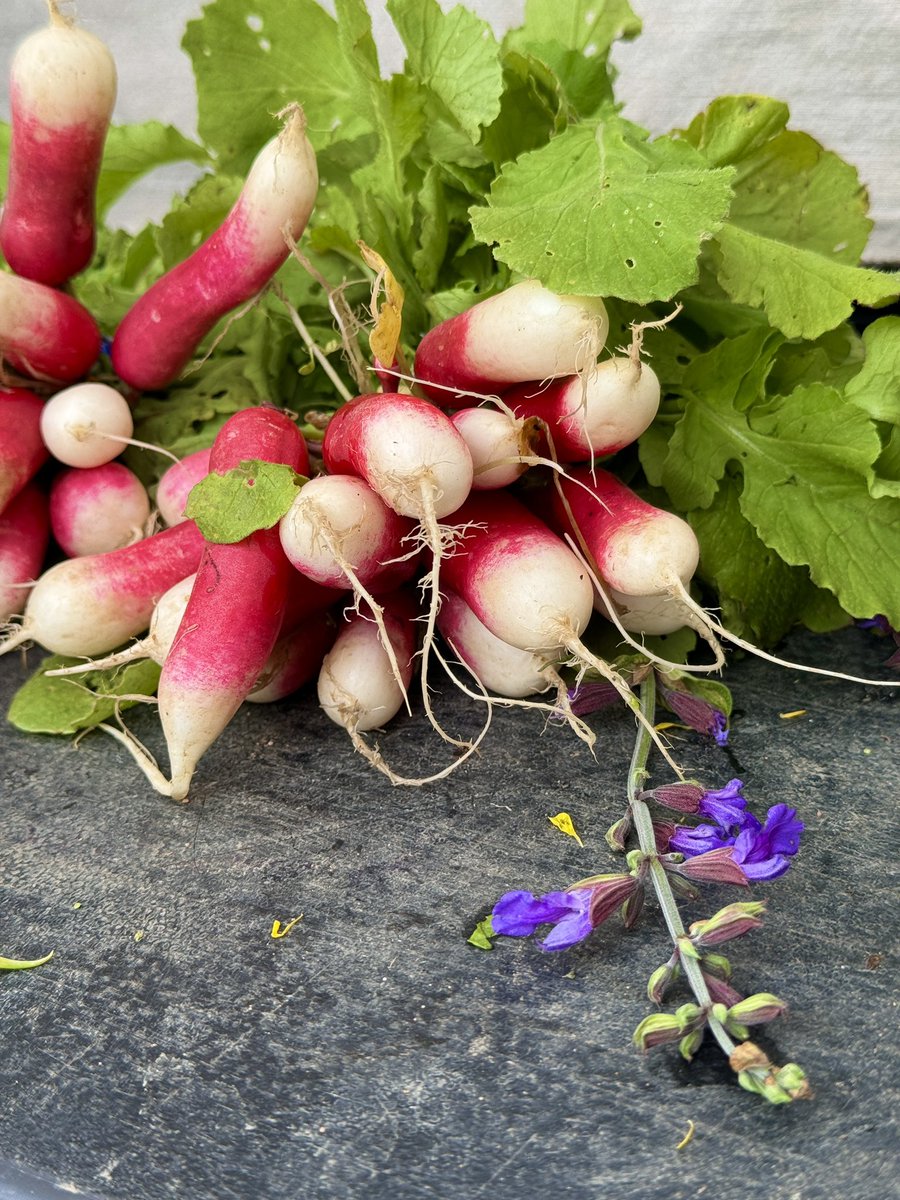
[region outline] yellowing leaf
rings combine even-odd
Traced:
[[[581,838],[575,829],[572,819],[569,813],[565,812],[561,812],[556,815],[547,817],[552,825],[553,825],[566,835],[575,839],[582,849],[584,844]]]
[[[363,258],[367,265],[378,273],[372,287],[371,312],[376,323],[369,336],[369,342],[372,353],[376,360],[388,367],[393,364],[401,332],[404,291],[382,256],[361,240],[358,244]],[[384,303],[378,306],[378,295],[383,288],[385,298]]]

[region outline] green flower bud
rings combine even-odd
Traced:
[[[703,1040],[704,1034],[703,1028],[694,1030],[679,1041],[679,1051],[681,1055],[687,1062],[691,1062],[695,1053],[699,1048]]]
[[[633,1042],[640,1049],[645,1051],[666,1043],[678,1041],[684,1032],[677,1017],[667,1013],[657,1013],[649,1016],[640,1022],[633,1035]]]
[[[740,1002],[730,1007],[728,1014],[729,1018],[747,1025],[756,1025],[766,1023],[784,1014],[787,1010],[787,1004],[771,993],[759,993],[747,997]]]
[[[671,960],[667,963],[662,965],[653,972],[648,980],[647,989],[648,998],[655,1004],[661,1004],[670,986],[681,973],[677,961]]]

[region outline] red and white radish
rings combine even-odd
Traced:
[[[0,623],[6,623],[13,614],[21,613],[25,607],[30,589],[26,586],[36,579],[41,570],[49,538],[49,523],[46,497],[36,484],[30,482],[0,513]]]
[[[513,497],[502,491],[473,493],[454,515],[462,536],[444,565],[444,584],[457,593],[496,637],[516,647],[554,661],[566,654],[584,668],[593,667],[607,678],[639,719],[644,721],[636,698],[614,668],[590,652],[580,639],[593,612],[593,586],[586,568],[557,535]],[[673,770],[682,774],[656,731],[647,729]]]
[[[40,428],[45,445],[54,458],[71,467],[88,468],[101,466],[121,454],[133,434],[133,418],[131,408],[121,393],[106,383],[88,382],[73,385],[58,392],[47,401],[41,415]]]
[[[438,619],[438,627],[443,637],[468,667],[484,688],[505,697],[522,698],[548,690],[556,681],[547,674],[549,662],[540,656],[504,642],[489,630],[463,599],[454,592],[445,588],[442,593],[442,601]]]
[[[58,286],[89,265],[95,245],[95,193],[105,139],[118,89],[115,65],[108,48],[96,37],[60,14],[56,0],[50,0],[50,26],[31,34],[18,46],[12,61],[10,83],[11,133],[8,186],[0,226],[0,248],[14,273],[49,286]]]
[[[209,473],[210,448],[204,448],[187,455],[167,469],[160,478],[156,492],[156,504],[163,522],[169,527],[185,519],[184,511],[189,493],[195,485]]]
[[[0,389],[0,513],[34,476],[49,456],[40,433],[40,419],[44,404],[40,397],[24,389]]]
[[[339,630],[334,645],[323,662],[318,681],[319,702],[328,716],[348,731],[357,745],[357,734],[382,727],[398,713],[404,702],[404,692],[395,677],[377,627],[368,615],[361,612],[351,614]],[[413,593],[402,590],[379,598],[384,614],[384,620],[400,670],[404,688],[408,687],[412,677],[416,652],[418,607]]]
[[[450,515],[463,502],[472,487],[473,467],[470,451],[446,414],[418,397],[399,393],[377,393],[360,396],[338,409],[327,426],[322,447],[324,464],[329,473],[353,474],[364,479],[395,512],[424,523]]]
[[[101,335],[95,320],[74,297],[41,284],[0,271],[0,357],[14,370],[32,378],[62,383],[72,382],[85,376],[98,358],[101,347]]]
[[[535,432],[533,423],[511,417],[506,412],[486,407],[462,408],[451,415],[451,420],[468,447],[472,458],[474,471],[472,487],[477,490],[486,490],[508,486],[521,476],[534,459]]]
[[[457,510],[471,490],[474,468],[468,447],[445,413],[418,397],[397,393],[377,393],[360,396],[341,407],[328,422],[323,441],[323,461],[328,472],[352,474],[363,478],[393,511],[420,522],[422,540],[431,552],[431,567],[422,586],[431,593],[423,646],[422,693],[426,712],[437,732],[446,736],[433,715],[428,692],[428,663],[439,603],[439,580],[446,533],[438,521]]]
[[[159,711],[170,760],[170,780],[164,780],[151,764],[143,764],[156,789],[178,800],[186,799],[197,763],[233,717],[257,681],[279,635],[294,571],[281,548],[277,527],[258,531],[234,544],[207,543],[176,639],[165,659],[158,690]],[[279,410],[259,407],[244,410],[232,416],[217,434],[210,458],[210,471],[224,473],[249,459],[283,463],[302,475],[309,471],[308,452],[295,422]],[[174,533],[185,526],[183,522],[168,532]]]
[[[333,645],[337,632],[337,622],[330,612],[321,612],[311,615],[300,625],[281,635],[275,645],[255,686],[246,698],[249,703],[271,703],[285,698],[316,677],[320,671],[324,658]]]
[[[98,555],[89,555],[63,561],[42,574],[29,595],[21,624],[0,645],[0,655],[31,639],[53,653],[78,657],[104,654],[146,630],[158,598],[175,583],[197,569],[205,542],[194,522],[186,522],[172,529],[160,532],[121,549]]]
[[[268,283],[289,254],[285,235],[299,239],[314,205],[318,184],[315,154],[306,135],[306,120],[299,106],[290,106],[283,130],[261,150],[250,169],[239,198],[221,226],[188,258],[161,277],[129,310],[114,335],[111,362],[122,381],[141,390],[160,390],[176,379],[194,355],[203,338],[223,316],[254,297]]]
[[[634,442],[651,424],[659,408],[660,388],[658,379],[650,367],[627,357],[618,356],[604,361],[588,369],[580,376],[570,376],[543,383],[528,383],[513,388],[503,394],[503,399],[519,416],[538,418],[549,427],[554,455],[561,462],[585,462],[597,455],[610,455]]]
[[[412,577],[417,568],[417,556],[409,553],[408,541],[415,528],[415,521],[392,510],[370,486],[356,475],[332,474],[313,478],[304,484],[279,526],[281,544],[293,566],[304,575],[323,585],[345,589],[359,586],[389,591]]]
[[[99,466],[82,469],[73,468],[59,472],[53,481],[50,491],[50,517],[53,536],[66,556],[73,557],[110,551],[135,541],[146,534],[151,508],[147,491],[134,472],[118,462],[109,462]]]
[[[684,587],[692,579],[699,561],[699,545],[691,527],[681,518],[646,502],[607,470],[582,466],[559,478],[556,488],[547,489],[555,527],[577,538],[589,554],[604,581],[615,590],[629,596],[644,597],[666,595],[679,586]]]
[[[478,303],[466,311],[437,325],[421,339],[415,357],[415,374],[428,396],[438,403],[452,408],[470,405],[486,393],[502,391],[517,383],[579,373],[593,365],[604,345],[610,324],[603,300],[595,297],[565,296],[550,291],[535,280],[526,280]]]

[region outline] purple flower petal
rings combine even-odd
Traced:
[[[702,814],[710,817],[725,830],[735,826],[742,827],[746,816],[746,799],[742,796],[743,782],[739,779],[732,779],[724,788],[705,792],[700,802],[698,811]]]
[[[537,898],[529,891],[512,891],[505,894],[497,901],[492,912],[492,927],[495,933],[511,936],[530,936],[539,925],[559,921],[577,906],[570,893],[552,892]]]
[[[545,951],[556,951],[568,948],[586,938],[594,927],[590,916],[591,890],[581,889],[568,894],[578,906],[556,923],[554,929],[537,945]]]
[[[713,825],[704,824],[695,827],[683,826],[677,826],[674,834],[669,840],[669,848],[688,857],[692,857],[714,849],[718,849],[732,844],[734,840],[725,830]]]

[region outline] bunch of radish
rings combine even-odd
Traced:
[[[50,0],[50,24],[20,46],[12,68],[12,144],[0,246],[12,271],[0,273],[0,620],[8,623],[0,654],[27,641],[83,661],[57,674],[115,667],[142,655],[160,663],[158,710],[169,763],[165,772],[122,724],[102,727],[127,748],[158,792],[185,800],[198,763],[244,702],[278,701],[314,678],[323,710],[347,731],[356,749],[395,783],[423,783],[399,774],[366,737],[413,703],[413,687],[432,727],[453,747],[445,775],[471,754],[487,733],[493,703],[542,707],[564,718],[584,741],[594,737],[569,707],[562,668],[598,671],[642,720],[627,681],[586,646],[582,637],[596,611],[613,622],[627,642],[692,624],[717,650],[710,670],[722,665],[717,636],[732,637],[694,601],[689,591],[700,553],[688,523],[647,503],[597,463],[634,442],[654,420],[661,386],[640,352],[644,326],[635,327],[630,347],[613,353],[605,347],[610,323],[601,299],[556,294],[527,279],[434,327],[418,344],[411,388],[376,363],[385,390],[351,398],[328,422],[321,448],[322,472],[307,479],[280,522],[227,545],[208,541],[185,513],[189,493],[209,472],[223,474],[248,462],[274,463],[312,476],[308,449],[293,417],[273,405],[248,408],[229,418],[211,446],[169,466],[155,491],[156,510],[136,476],[114,460],[133,439],[132,405],[140,389],[163,390],[179,377],[217,322],[266,288],[307,226],[319,182],[300,106],[284,109],[282,130],[260,151],[225,222],[196,251],[147,290],[110,335],[112,374],[100,358],[101,333],[89,312],[61,288],[90,261],[94,246],[94,191],[117,85],[114,64],[104,45],[63,17]],[[474,742],[445,731],[431,705],[435,674],[444,674],[483,707],[484,725]],[[658,731],[649,732],[677,772]]]

